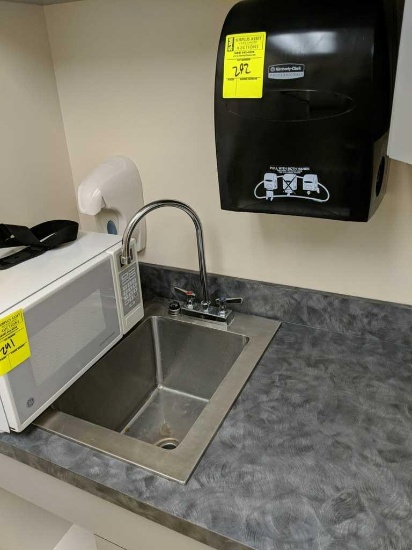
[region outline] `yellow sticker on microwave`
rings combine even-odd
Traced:
[[[249,33],[235,34],[226,36],[224,63],[223,94],[223,98],[262,98],[263,94],[264,65],[266,42],[266,32]]]
[[[25,322],[23,310],[18,310],[7,316],[0,319],[0,376],[4,375],[19,365],[31,356],[31,354]]]

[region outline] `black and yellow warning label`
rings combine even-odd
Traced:
[[[224,64],[223,94],[223,98],[262,98],[263,92],[264,65],[266,42],[266,32],[257,32],[255,33],[248,33],[228,35],[226,38]]]

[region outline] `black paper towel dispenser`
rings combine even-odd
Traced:
[[[215,131],[221,206],[227,210],[284,214],[366,222],[373,214],[385,194],[387,174],[386,147],[390,119],[393,83],[391,68],[393,57],[387,18],[382,0],[287,0],[244,0],[233,7],[226,18],[220,40],[217,62],[215,93]]]

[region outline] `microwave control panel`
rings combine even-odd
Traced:
[[[125,334],[130,330],[143,318],[144,314],[139,269],[137,258],[136,248],[134,239],[131,240],[131,251],[132,263],[125,266],[121,264],[121,244],[108,251],[112,257],[117,298],[119,305],[119,317],[123,334]]]
[[[121,271],[119,279],[120,279],[120,285],[124,315],[127,316],[140,302],[139,281],[138,277],[137,264],[133,263]]]

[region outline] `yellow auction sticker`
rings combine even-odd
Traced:
[[[0,319],[0,376],[4,375],[16,367],[29,358],[31,354],[25,322],[23,310],[18,310],[7,316]]]
[[[263,94],[264,61],[265,57],[266,39],[266,32],[235,34],[226,36],[224,64],[223,98],[262,98]]]

